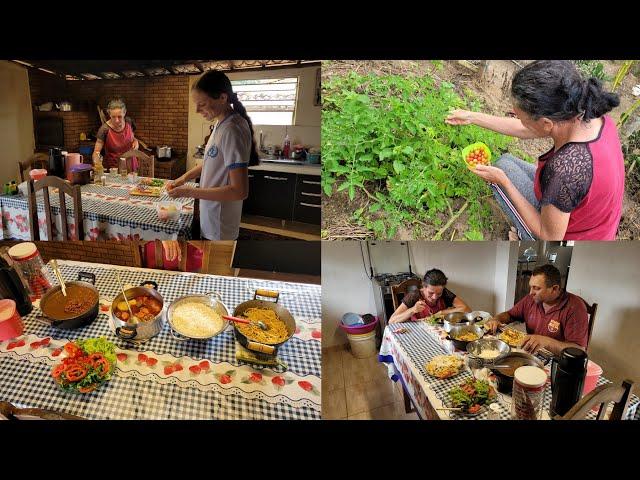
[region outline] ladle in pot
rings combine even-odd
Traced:
[[[123,284],[122,285],[121,279],[118,272],[115,272],[115,275],[121,288],[124,300],[125,301],[129,311],[130,315],[131,322],[134,322],[135,317],[132,312],[130,305],[126,297],[126,295]]]
[[[54,259],[52,259],[51,262],[54,272],[59,283],[63,294],[66,298],[67,293],[66,292],[66,286],[64,280],[57,264],[57,261]]]

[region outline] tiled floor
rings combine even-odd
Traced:
[[[323,351],[322,360],[322,419],[345,419],[354,420],[365,419],[388,420],[400,419],[405,420],[418,420],[416,413],[405,414],[401,385],[393,382],[388,378],[386,367],[377,361],[377,355],[364,359],[358,359],[351,354],[347,345],[340,350]]]

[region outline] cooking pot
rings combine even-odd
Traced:
[[[162,296],[158,293],[156,289],[139,286],[126,289],[125,292],[127,301],[139,296],[148,295],[159,301],[161,305],[161,309],[152,321],[136,323],[126,322],[118,318],[114,313],[117,308],[118,303],[125,300],[122,293],[115,297],[110,308],[110,315],[115,326],[115,334],[122,339],[132,341],[145,341],[157,335],[162,331],[164,324],[164,302]]]
[[[56,108],[57,108],[61,111],[70,111],[72,110],[72,106],[70,102],[65,101],[58,104],[60,105],[56,104]]]
[[[479,337],[477,338],[482,338],[485,332],[483,328],[473,325],[454,325],[449,332],[447,339],[452,341],[457,349],[466,351],[468,343],[471,341],[459,340],[458,341],[457,337],[467,332],[475,333]]]
[[[496,369],[489,367],[491,371],[495,374],[497,382],[497,388],[499,392],[507,394],[512,394],[514,371],[521,366],[535,366],[540,368],[544,368],[544,363],[535,356],[525,352],[513,352],[513,351],[499,361],[499,365],[506,365],[513,367],[512,371],[506,371],[502,368]]]
[[[48,290],[40,300],[40,309],[42,313],[42,317],[36,317],[36,320],[54,327],[62,329],[70,329],[82,327],[94,321],[98,314],[99,308],[99,293],[95,286],[95,275],[87,272],[79,272],[77,281],[64,282],[67,288],[72,285],[78,285],[90,289],[95,295],[95,299],[88,309],[70,318],[63,319],[51,312],[52,305],[51,301],[59,301],[56,299],[61,297],[55,293],[61,291],[60,284]]]
[[[223,332],[228,326],[228,320],[222,319],[223,323],[221,328],[213,334],[201,336],[186,335],[176,328],[174,320],[174,312],[176,307],[184,303],[188,303],[195,302],[204,304],[210,307],[222,317],[229,315],[229,310],[223,302],[221,296],[215,292],[211,292],[204,294],[186,295],[178,298],[171,303],[167,310],[166,315],[168,321],[171,329],[171,333],[178,341],[185,341],[190,339],[199,340],[207,340]]]
[[[281,321],[285,323],[287,329],[288,335],[283,341],[276,344],[264,344],[248,338],[240,331],[234,323],[234,327],[235,337],[241,345],[250,350],[271,355],[277,354],[278,348],[288,341],[294,335],[296,328],[295,320],[291,313],[284,307],[277,303],[279,298],[279,292],[264,290],[258,290],[255,291],[253,300],[246,301],[237,306],[234,310],[233,317],[242,317],[246,310],[253,308],[259,308],[268,309],[274,311]],[[275,301],[258,300],[257,296],[275,298]]]

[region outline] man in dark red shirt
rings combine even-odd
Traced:
[[[509,311],[501,313],[490,320],[486,324],[494,334],[501,324],[505,324],[515,321],[524,321],[528,334],[525,338],[522,347],[526,351],[534,353],[543,348],[557,355],[566,347],[575,347],[586,349],[588,338],[588,314],[583,300],[579,297],[567,292],[560,287],[560,271],[551,264],[535,267],[529,280],[530,294],[522,299]]]
[[[403,299],[401,304],[389,319],[389,323],[397,323],[412,320],[419,320],[430,316],[436,314],[443,316],[449,313],[458,312],[470,312],[471,310],[462,299],[446,288],[447,278],[441,270],[435,269],[427,271],[423,279],[423,288],[414,292],[407,293]]]

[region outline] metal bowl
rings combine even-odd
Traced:
[[[473,311],[466,314],[465,315],[466,319],[473,320],[473,323],[478,323],[483,322],[493,317],[490,313],[483,311]]]
[[[478,335],[478,339],[482,338],[485,332],[483,328],[473,325],[454,325],[449,332],[448,339],[452,341],[456,348],[460,350],[466,350],[467,345],[471,341],[460,340],[456,338],[466,332],[472,332]]]
[[[531,354],[524,352],[512,352],[501,359],[500,364],[513,367],[513,371],[522,366],[536,366],[540,368],[544,367],[543,362]],[[495,374],[497,382],[497,388],[500,393],[511,394],[513,385],[513,372],[501,368],[499,369],[493,369],[489,366],[492,372]]]
[[[460,325],[467,325],[472,324],[466,313],[460,312],[455,312],[447,314],[443,318],[443,327],[446,332],[450,332],[452,327]]]
[[[198,340],[207,340],[216,336],[223,332],[229,324],[228,320],[223,318],[222,327],[212,335],[200,336],[187,335],[176,328],[173,318],[173,313],[178,305],[189,302],[193,302],[202,303],[210,307],[221,316],[229,316],[229,310],[223,302],[219,294],[215,292],[199,295],[188,295],[177,298],[171,303],[166,312],[166,316],[171,328],[171,334],[178,340],[183,341],[191,339]]]
[[[503,358],[507,356],[511,351],[509,345],[505,342],[496,338],[481,338],[467,344],[467,351],[472,358],[479,360],[485,365],[498,363]],[[481,357],[480,354],[485,350],[498,350],[499,354],[495,357],[490,359]]]
[[[115,314],[118,303],[124,301],[123,293],[119,293],[113,300],[110,309],[110,315],[115,326],[115,335],[124,340],[129,340],[137,342],[147,340],[159,334],[162,330],[164,326],[164,299],[155,289],[139,286],[137,287],[127,288],[125,292],[127,300],[131,300],[138,296],[149,296],[157,300],[162,305],[159,312],[152,321],[137,323],[126,322],[118,318]]]

